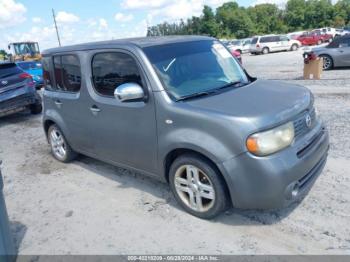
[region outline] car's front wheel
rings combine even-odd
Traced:
[[[48,140],[51,147],[51,151],[54,157],[58,160],[65,163],[72,161],[77,155],[70,146],[64,136],[62,132],[58,127],[58,126],[54,124],[49,127],[48,132]]]
[[[176,199],[186,211],[195,216],[206,219],[210,219],[218,215],[228,207],[228,195],[225,182],[223,180],[218,170],[209,161],[202,157],[192,154],[188,154],[179,157],[174,161],[170,168],[169,177],[170,185]]]
[[[323,70],[329,70],[333,68],[333,60],[330,56],[326,55],[321,55],[319,56],[323,58]]]

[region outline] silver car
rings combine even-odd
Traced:
[[[323,69],[325,70],[329,70],[335,67],[337,67],[350,66],[350,35],[345,35],[340,37],[336,37],[331,43],[326,46],[325,46],[314,48],[312,50],[315,54],[323,58]]]

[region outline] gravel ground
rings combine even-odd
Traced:
[[[344,69],[325,72],[321,80],[307,81],[301,80],[302,70],[302,50],[295,52],[288,52],[257,56],[243,55],[244,65],[251,74],[263,78],[287,81],[307,85],[315,94],[317,107],[329,129],[331,138],[331,149],[326,167],[308,195],[302,202],[282,210],[263,212],[232,209],[211,221],[202,220],[186,214],[176,203],[167,186],[151,179],[83,156],[69,165],[59,163],[52,158],[42,130],[40,116],[32,116],[25,112],[0,119],[0,159],[4,160],[3,169],[5,180],[5,195],[13,233],[20,254],[199,254],[350,254],[350,179],[349,175],[350,165],[350,92],[349,69]]]

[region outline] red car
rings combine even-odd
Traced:
[[[242,64],[242,60],[241,53],[238,51],[234,50],[230,50],[232,55]]]
[[[329,42],[333,39],[332,35],[327,34],[323,34],[319,32],[315,31],[311,32],[306,32],[298,37],[297,40],[301,42],[303,46],[304,45],[319,45],[325,42]]]

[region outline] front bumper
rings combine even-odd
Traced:
[[[310,189],[316,179],[323,169],[327,158],[329,146],[329,136],[327,131],[321,123],[318,123],[316,127],[307,134],[293,143],[291,146],[275,154],[265,157],[258,157],[246,152],[230,160],[226,161],[219,166],[225,177],[228,185],[232,201],[234,207],[248,209],[271,209],[284,207],[295,201],[302,199]]]

